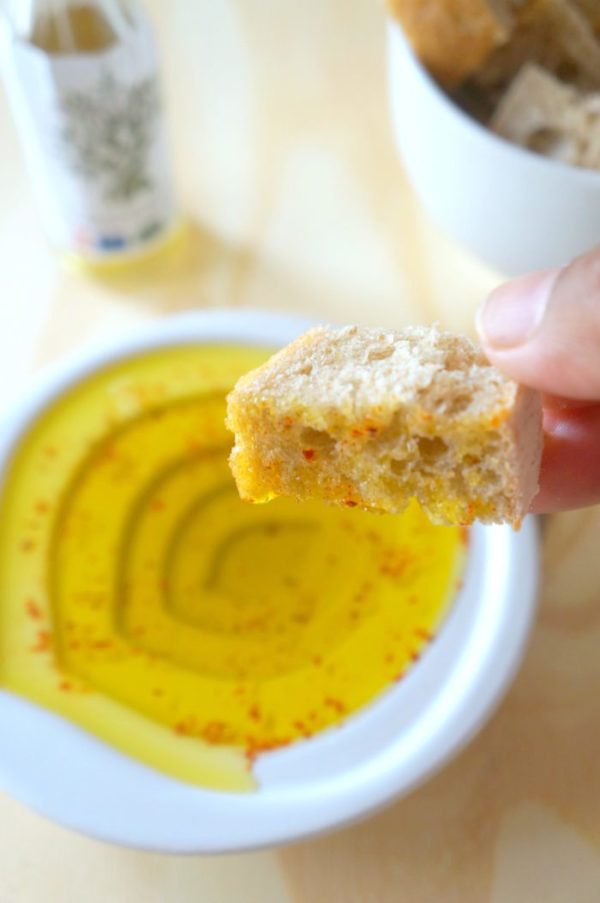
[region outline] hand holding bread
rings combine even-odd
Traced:
[[[532,273],[505,284],[494,291],[480,312],[478,326],[483,348],[491,362],[513,378],[542,392],[544,415],[544,444],[539,493],[534,500],[533,509],[543,513],[587,506],[600,501],[600,246],[563,268]]]
[[[493,367],[469,339],[430,328],[414,327],[400,332],[354,327],[334,328],[318,327],[309,331],[238,382],[228,399],[228,425],[236,436],[230,464],[242,498],[262,502],[280,494],[303,500],[316,497],[332,503],[387,513],[400,513],[414,496],[435,522],[469,524],[478,519],[486,523],[520,523],[537,491],[541,449],[541,405],[539,393],[520,386]]]
[[[238,382],[229,398],[228,421],[237,438],[230,462],[242,497],[259,501],[284,493],[300,499],[316,496],[335,503],[393,512],[401,511],[411,496],[417,496],[433,519],[449,522],[519,522],[527,511],[548,512],[600,504],[600,246],[564,268],[533,273],[504,284],[494,291],[479,311],[478,326],[482,351],[465,338],[418,326],[401,332],[353,327],[313,329]]]

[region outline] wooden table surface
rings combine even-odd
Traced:
[[[329,319],[394,326],[433,319],[470,332],[475,305],[500,278],[471,258],[429,223],[410,192],[393,146],[386,102],[383,9],[371,0],[266,3],[255,0],[155,0],[150,6],[160,37],[178,183],[183,207],[193,222],[190,241],[167,261],[138,276],[95,282],[62,270],[41,237],[10,118],[0,97],[0,404],[6,404],[34,367],[99,334],[113,332],[166,311],[234,305],[298,312]],[[592,509],[546,521],[540,615],[522,670],[498,713],[466,751],[426,786],[374,818],[333,835],[278,851],[218,858],[160,856],[118,849],[66,832],[0,794],[0,903],[238,903],[598,903],[600,892],[600,557],[597,550],[600,513]]]

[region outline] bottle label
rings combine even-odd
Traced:
[[[95,53],[50,54],[14,36],[5,40],[4,67],[8,92],[40,210],[50,240],[61,249],[94,259],[134,252],[159,236],[174,223],[175,207],[160,96],[156,53],[150,29],[140,22],[106,49]]]

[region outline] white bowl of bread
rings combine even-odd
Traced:
[[[290,388],[300,359],[314,367],[314,378],[279,397],[283,406],[298,408],[298,389],[303,396],[311,429],[332,403],[339,416],[327,419],[327,429],[351,430],[349,397],[377,414],[374,389],[379,382],[388,401],[379,412],[380,422],[411,410],[417,417],[398,446],[415,474],[414,483],[403,483],[387,500],[368,496],[381,485],[355,474],[356,503],[399,511],[415,486],[436,517],[473,519],[477,512],[440,505],[438,474],[453,468],[469,444],[479,443],[484,457],[492,446],[503,449],[504,460],[497,459],[496,507],[480,512],[504,524],[472,526],[463,583],[434,641],[406,678],[337,729],[262,756],[255,767],[259,788],[251,793],[217,792],[186,784],[137,763],[60,718],[7,692],[0,692],[0,784],[2,789],[65,825],[117,843],[170,852],[211,852],[245,849],[302,838],[350,822],[409,792],[460,750],[490,716],[511,681],[523,655],[535,609],[537,577],[537,537],[534,523],[527,517],[517,533],[507,522],[520,521],[536,488],[539,459],[539,400],[492,370],[466,340],[418,328],[400,335],[389,331],[323,328],[314,330],[239,384],[230,400],[229,419],[236,431],[263,430],[264,440],[278,450],[281,437],[272,423],[256,427],[256,398],[272,409],[276,393],[269,394],[269,372]],[[4,467],[24,432],[48,405],[78,382],[114,362],[158,348],[207,343],[233,343],[277,347],[295,339],[308,325],[291,317],[223,310],[171,318],[70,357],[42,376],[20,400],[0,435],[0,461]],[[381,450],[391,435],[382,433],[349,437],[344,454],[369,462],[368,442]],[[359,378],[344,396],[345,367],[327,373],[321,365],[335,347]],[[431,450],[440,451],[439,442],[419,447],[412,442],[416,428],[431,440],[444,434],[443,461],[432,462]],[[481,495],[477,480],[466,480],[453,502]],[[327,495],[322,483],[301,482],[298,498],[315,491]],[[336,437],[336,467],[341,467],[343,434]],[[394,366],[402,388],[395,391],[389,372]],[[492,480],[482,461],[479,474],[491,488]],[[273,461],[263,447],[259,467]],[[469,400],[455,407],[465,389]],[[471,460],[469,473],[473,476],[478,466]],[[281,484],[269,489],[290,491]],[[268,481],[275,471],[266,467]]]
[[[483,259],[507,275],[563,264],[594,246],[600,237],[600,9],[594,0],[443,0],[391,0],[388,30],[388,68],[391,110],[396,142],[410,178],[426,209],[444,228]]]

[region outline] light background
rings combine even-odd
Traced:
[[[394,326],[436,319],[453,328],[471,331],[474,308],[500,278],[464,253],[429,223],[410,192],[393,146],[386,102],[384,8],[372,0],[278,0],[152,0],[149,6],[160,41],[176,172],[183,209],[193,219],[192,240],[167,263],[140,276],[95,282],[61,269],[41,237],[8,110],[0,96],[0,406],[9,400],[33,368],[92,336],[110,333],[163,312],[210,306],[246,306],[296,312],[332,320]],[[238,903],[533,903],[597,903],[600,896],[600,564],[596,540],[600,517],[595,509],[551,519],[545,526],[545,560],[541,612],[524,667],[498,714],[467,751],[425,787],[372,820],[330,836],[281,851],[222,858],[166,857],[121,850],[66,833],[0,794],[0,903]]]

